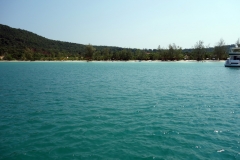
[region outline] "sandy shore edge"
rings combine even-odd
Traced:
[[[50,61],[43,61],[39,60],[33,61],[26,61],[12,60],[14,61],[1,60],[0,62],[153,62],[168,63],[166,62],[170,63],[169,62],[173,63],[184,62],[196,62],[200,63],[209,62],[225,62],[225,60],[206,60],[202,61],[190,60],[185,60],[173,61],[169,61],[153,60],[146,60],[148,61],[142,60],[137,60],[121,61],[113,61],[115,60],[111,61],[110,60],[108,61],[94,61],[78,60],[66,60],[60,61],[62,60]]]

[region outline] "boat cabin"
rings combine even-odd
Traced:
[[[237,48],[231,48],[229,53],[229,57],[226,61],[225,63],[225,67],[240,67],[240,47],[235,47]]]

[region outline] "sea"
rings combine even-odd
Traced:
[[[150,61],[142,62],[138,61],[128,62],[74,62],[0,62],[0,159],[46,159],[144,159],[148,160],[155,159],[185,160],[202,159],[240,159],[240,68],[230,68],[224,67],[224,62],[156,62]]]

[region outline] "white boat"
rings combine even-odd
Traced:
[[[240,67],[240,47],[233,47],[235,48],[230,48],[229,57],[226,61],[225,63],[225,67]]]

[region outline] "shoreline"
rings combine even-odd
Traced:
[[[225,60],[206,60],[202,61],[190,60],[185,60],[173,61],[169,61],[153,60],[132,60],[124,61],[116,60],[118,61],[114,60],[100,61],[92,60],[94,61],[80,60],[60,60],[46,61],[42,60],[30,61],[12,60],[11,61],[5,60],[0,60],[0,62],[81,62],[79,63],[88,62],[86,63],[91,62],[95,63],[98,62],[108,62],[106,63],[115,62],[139,62],[137,63],[152,62],[167,63],[171,62],[169,63],[173,63],[182,62],[180,63],[189,62],[197,62],[201,63],[210,62],[225,62]]]

